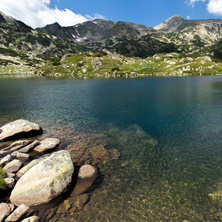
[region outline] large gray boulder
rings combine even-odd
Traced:
[[[19,120],[14,121],[5,125],[0,128],[0,142],[1,140],[3,141],[15,139],[24,138],[25,137],[37,135],[41,133],[42,131],[41,127],[38,124],[30,122],[26,120],[19,119]]]
[[[34,166],[36,165],[44,159],[45,159],[44,156],[43,158],[39,158],[32,161],[28,164],[23,167],[16,173],[16,177],[19,178],[21,177],[29,170]]]
[[[63,150],[54,153],[33,167],[29,170],[19,179],[11,193],[10,199],[12,203],[16,205],[25,204],[29,206],[44,204],[49,202],[58,196],[66,190],[72,180],[72,176],[74,171],[74,167],[69,152]]]

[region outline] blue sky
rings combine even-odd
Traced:
[[[0,11],[26,23],[27,24],[33,27],[41,27],[51,23],[57,22],[64,26],[68,26],[97,18],[103,18],[107,20],[126,21],[142,24],[149,26],[154,26],[174,15],[179,15],[186,19],[206,19],[213,18],[222,19],[222,0],[127,0],[69,0],[0,0]]]
[[[96,13],[104,16],[108,20],[125,21],[136,22],[134,23],[144,24],[148,26],[154,26],[162,22],[170,17],[174,15],[179,15],[187,19],[187,17],[191,19],[199,19],[218,18],[222,18],[222,16],[218,16],[211,14],[207,11],[206,6],[207,2],[197,2],[193,5],[188,2],[184,0],[128,0],[130,1],[122,0],[83,0],[79,1],[61,0],[54,0],[51,5],[53,7],[57,6],[62,9],[68,8],[74,11],[75,13],[88,14],[92,15]]]

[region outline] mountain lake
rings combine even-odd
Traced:
[[[38,209],[43,221],[96,221],[101,222],[110,221],[114,222],[147,221],[151,222],[164,221],[181,221],[185,222],[206,221],[222,221],[222,215],[222,148],[221,144],[222,126],[222,76],[163,77],[157,77],[122,79],[78,79],[38,77],[19,78],[18,76],[0,76],[0,125],[21,118],[38,123],[44,130],[42,137],[50,136],[59,138],[62,142],[58,149],[68,149],[75,163],[89,163],[95,165],[99,171],[98,177],[88,192],[89,199],[81,211],[72,214],[72,207],[65,211],[64,200],[72,201],[72,190],[59,200],[49,205]],[[76,158],[76,149],[80,155]]]

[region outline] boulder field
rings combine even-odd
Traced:
[[[5,172],[5,188],[11,192],[9,199],[12,203],[0,203],[0,222],[7,221],[36,222],[40,220],[40,216],[36,216],[36,212],[31,209],[32,206],[46,204],[63,194],[71,185],[75,168],[69,152],[65,150],[60,150],[50,154],[49,153],[60,144],[60,140],[56,138],[47,138],[41,141],[37,140],[21,140],[13,142],[11,145],[0,150],[0,165]],[[89,195],[85,193],[92,185],[97,176],[97,169],[90,165],[84,164],[80,167],[79,172],[75,172],[77,180],[69,202],[69,200],[64,201],[66,208],[73,206],[72,212],[75,212],[82,209],[85,204],[88,200]],[[3,141],[10,140],[13,138],[22,139],[28,135],[33,136],[33,132],[38,133],[43,130],[37,124],[24,120],[17,120],[0,128],[0,142]],[[39,154],[35,156],[37,152]]]

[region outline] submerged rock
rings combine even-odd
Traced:
[[[77,182],[72,195],[76,196],[85,192],[91,187],[97,176],[97,170],[96,168],[92,166],[87,164],[88,165],[85,165],[80,168],[77,180]]]
[[[67,189],[68,185],[72,182],[72,175],[74,171],[74,167],[69,152],[62,150],[54,153],[36,165],[34,166],[19,179],[12,192],[10,198],[11,202],[17,206],[23,203],[29,206],[42,204],[50,202],[53,199],[58,196]]]
[[[43,140],[42,140],[38,146],[34,148],[35,151],[40,152],[45,152],[45,151],[53,149],[59,145],[60,141],[59,139],[55,138],[47,138]]]
[[[74,199],[74,202],[75,206],[76,206],[81,209],[85,205],[89,198],[89,195],[87,194],[83,194],[78,196]]]
[[[13,122],[9,123],[5,125],[0,128],[0,140],[4,141],[9,140],[15,139],[22,138],[29,136],[37,135],[41,133],[42,131],[41,127],[38,124],[30,122],[26,120],[25,120],[20,119]]]

